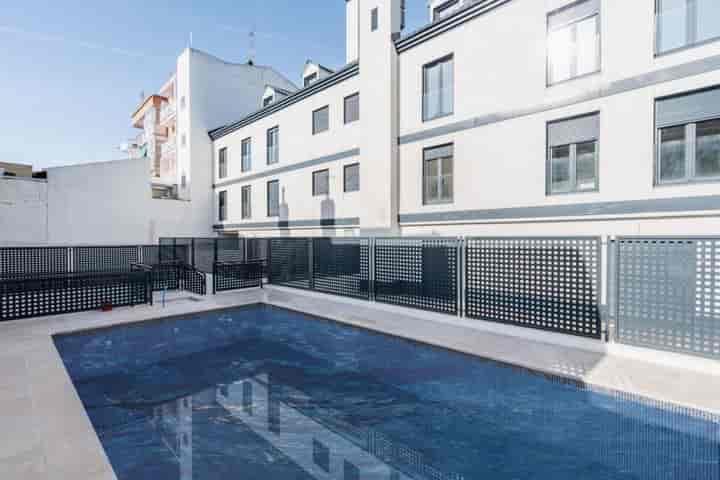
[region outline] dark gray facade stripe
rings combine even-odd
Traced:
[[[460,10],[446,18],[423,27],[399,39],[395,43],[396,49],[400,54],[439,35],[455,28],[471,20],[489,12],[513,0],[479,0]]]
[[[406,135],[399,137],[399,144],[407,144],[440,136],[476,128],[483,126],[549,111],[615,95],[662,83],[702,74],[720,69],[720,55],[718,55],[633,77],[608,83],[584,94],[554,102],[550,102],[522,109],[493,113]]]
[[[293,164],[254,174],[219,182],[212,187],[217,188],[224,187],[240,183],[246,183],[255,180],[268,177],[274,177],[280,174],[311,167],[326,163],[333,162],[349,158],[360,156],[360,148],[349,150]]]
[[[259,120],[282,110],[309,97],[325,90],[333,86],[359,74],[359,64],[355,62],[347,65],[337,72],[314,83],[309,86],[297,91],[277,102],[271,104],[257,111],[234,123],[221,127],[209,131],[209,135],[212,140],[216,140],[236,131]]]
[[[398,216],[401,223],[445,222],[480,221],[494,221],[589,216],[638,214],[657,213],[672,213],[693,212],[709,210],[720,210],[720,196],[702,196],[677,198],[576,204],[510,208],[483,210],[472,210],[402,214]]]
[[[282,229],[287,228],[314,227],[336,227],[359,226],[360,222],[359,216],[346,218],[297,220],[261,222],[242,223],[236,224],[214,225],[214,230],[243,229],[272,228]]]

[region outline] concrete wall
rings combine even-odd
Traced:
[[[0,177],[0,245],[7,244],[43,243],[47,241],[47,183],[43,180],[37,180],[29,178],[16,177]]]

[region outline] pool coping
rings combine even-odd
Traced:
[[[271,287],[207,296],[198,301],[188,301],[181,294],[167,304],[119,309],[109,313],[87,312],[4,323],[0,325],[0,424],[5,434],[0,440],[0,476],[3,480],[66,479],[90,479],[117,480],[52,340],[52,335],[62,335],[156,320],[171,320],[205,312],[229,309],[256,304],[266,304],[487,359],[579,384],[612,391],[626,392],[637,396],[720,416],[720,397],[713,386],[720,384],[720,362],[670,353],[622,346],[581,338],[388,305],[280,287]]]

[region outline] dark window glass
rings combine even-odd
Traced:
[[[360,168],[359,164],[352,164],[344,167],[344,192],[355,192],[360,190]]]
[[[344,123],[347,124],[359,120],[360,115],[359,106],[359,94],[355,94],[345,98],[344,103]]]
[[[453,57],[448,57],[434,62],[423,67],[423,120],[425,121],[451,114],[453,113],[454,105],[454,72]]]
[[[218,197],[218,215],[219,221],[223,221],[227,220],[227,191],[220,191]]]
[[[371,31],[376,31],[378,28],[379,21],[379,17],[378,8],[373,8],[371,11]]]
[[[242,219],[248,219],[252,217],[251,206],[251,186],[243,186],[241,191],[242,195],[242,207],[241,205],[242,213]]]
[[[696,128],[696,147],[695,151],[696,159],[695,174],[699,177],[716,177],[720,176],[720,119],[697,123]]]
[[[277,217],[279,214],[279,181],[275,180],[267,183],[267,213],[268,217]]]
[[[242,141],[241,152],[241,171],[244,172],[250,171],[252,166],[251,155],[252,157],[252,146],[251,139],[247,138]]]
[[[313,185],[312,186],[313,196],[325,195],[329,194],[329,170],[321,170],[312,174]]]
[[[320,109],[314,111],[312,115],[312,128],[313,134],[316,134],[327,131],[329,128],[329,107],[326,106]]]
[[[425,149],[424,154],[423,180],[424,188],[424,203],[428,204],[437,203],[444,203],[451,202],[453,198],[453,147],[450,145]]]
[[[279,127],[275,127],[267,131],[267,165],[278,163],[279,161]]]
[[[222,148],[219,150],[218,167],[218,175],[220,179],[227,177],[227,148]]]
[[[661,182],[675,181],[685,179],[686,177],[686,126],[678,126],[660,129],[660,152],[659,177]]]

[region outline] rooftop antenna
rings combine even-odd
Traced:
[[[256,48],[256,37],[254,25],[249,34],[249,57],[248,64],[252,66],[255,64]]]

